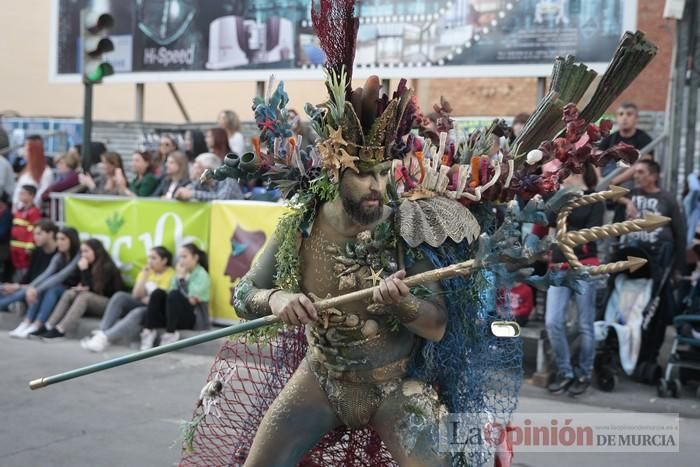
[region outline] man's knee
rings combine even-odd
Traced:
[[[560,332],[564,331],[565,327],[565,318],[556,316],[549,316],[545,315],[545,327],[548,332]]]

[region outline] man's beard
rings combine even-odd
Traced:
[[[358,200],[355,200],[341,189],[340,197],[341,197],[343,208],[353,221],[361,225],[369,225],[381,219],[383,214],[383,205],[381,197],[378,193],[374,192],[364,196]],[[370,201],[372,200],[378,200],[377,206],[365,207],[361,204],[365,201]]]

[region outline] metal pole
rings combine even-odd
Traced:
[[[135,118],[134,118],[136,122],[143,122],[144,118],[144,105],[145,87],[144,83],[136,83],[135,92]]]
[[[89,169],[92,162],[91,157],[91,142],[92,120],[92,108],[93,84],[89,82],[84,82],[84,99],[83,122],[83,138],[81,155],[83,170],[87,172]]]
[[[184,118],[187,123],[191,122],[189,115],[172,82],[168,82],[167,85],[170,90],[172,95],[176,102]]]
[[[688,91],[686,129],[686,147],[685,145],[686,176],[695,170],[696,153],[695,149],[696,141],[696,130],[698,99],[698,88],[700,85],[700,73],[697,69],[697,64],[700,63],[700,48],[697,43],[700,38],[700,9],[694,1],[692,6],[693,12],[688,55],[689,65],[687,69],[688,87]]]
[[[668,190],[673,193],[678,193],[679,182],[681,174],[685,173],[686,167],[683,173],[680,169],[681,160],[681,131],[684,121],[685,87],[688,53],[688,48],[690,24],[689,12],[691,12],[691,2],[687,2],[683,19],[677,22],[675,69],[674,68],[673,87],[673,101],[671,105],[671,127],[669,130],[670,142],[669,140],[670,158],[672,165],[672,174],[671,185]]]
[[[685,177],[695,169],[694,165],[695,161],[695,120],[697,119],[698,107],[698,84],[700,84],[700,80],[697,73],[693,69],[696,63],[695,58],[698,54],[698,48],[695,43],[698,33],[698,14],[700,10],[695,2],[690,2],[690,33],[688,36],[688,57],[685,80],[688,84],[688,94],[687,101],[688,105],[687,116],[684,120],[686,129],[685,134]]]

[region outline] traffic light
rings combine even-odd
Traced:
[[[104,77],[114,74],[113,66],[104,60],[103,54],[114,50],[114,45],[111,39],[107,35],[107,31],[114,25],[114,18],[107,8],[103,7],[94,6],[81,10],[81,32],[82,56],[82,75],[84,83],[96,84],[101,82]],[[98,4],[101,2],[94,2]]]

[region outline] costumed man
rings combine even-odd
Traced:
[[[442,340],[447,322],[447,312],[438,282],[425,285],[433,293],[422,299],[413,294],[403,281],[407,271],[398,268],[392,222],[392,209],[384,204],[392,160],[385,160],[385,151],[379,151],[376,158],[340,168],[338,193],[331,201],[320,203],[306,239],[299,232],[300,294],[275,287],[276,255],[279,251],[279,239],[272,240],[254,266],[237,287],[236,308],[242,318],[253,319],[272,313],[288,325],[305,325],[309,347],[306,357],[263,418],[246,462],[249,466],[294,465],[328,432],[338,427],[356,428],[370,426],[378,433],[394,459],[402,465],[447,465],[447,456],[437,452],[438,440],[431,428],[438,423],[439,405],[437,393],[422,381],[407,377],[409,365],[419,347],[419,338],[435,342]],[[368,286],[379,286],[371,302],[355,302],[320,316],[314,307],[313,298],[339,295]],[[400,426],[418,403],[429,421],[409,447],[402,438]],[[350,244],[366,253],[372,266],[359,266],[365,259],[359,257],[347,258],[342,255]],[[425,258],[408,268],[408,274],[429,270],[433,267]],[[357,274],[343,273],[357,268]]]
[[[492,333],[492,323],[511,318],[505,297],[508,284],[529,279],[520,269],[549,250],[550,243],[521,233],[522,222],[548,223],[544,210],[557,213],[569,195],[555,196],[546,205],[537,195],[551,195],[570,173],[579,173],[585,161],[601,166],[612,160],[635,161],[638,152],[625,144],[602,151],[594,146],[611,126],[592,124],[617,95],[595,95],[597,107],[584,108],[585,120],[573,104],[555,106],[532,116],[512,151],[506,146],[493,156],[490,151],[495,136],[509,138],[509,129],[499,122],[459,140],[445,101],[434,107],[438,117],[434,124],[424,117],[404,79],[392,96],[381,95],[378,77],[370,77],[363,88],[350,89],[358,21],[352,0],[322,1],[311,17],[326,57],[328,101],[305,109],[319,140],[306,148],[290,128],[287,112],[288,98],[281,83],[253,105],[260,136],[253,140],[253,152],[240,156],[228,154],[222,167],[205,175],[220,179],[264,176],[290,200],[290,213],[283,217],[264,251],[234,290],[234,308],[243,319],[277,316],[284,324],[225,343],[220,351],[187,430],[183,465],[311,466],[330,465],[484,465],[496,455],[496,466],[509,466],[511,455],[502,437],[490,438],[485,432],[505,432],[516,403],[522,377],[522,350],[519,338],[499,338]],[[463,414],[465,424],[477,430],[457,448],[441,444],[440,423],[447,414]],[[476,258],[476,270],[409,288],[407,276],[460,263]],[[320,310],[314,302],[375,286],[371,298]],[[551,273],[532,282],[571,286],[588,272],[573,268]],[[518,195],[528,203],[522,211],[512,201],[499,228],[490,202],[510,202]],[[555,158],[562,161],[558,170],[545,176],[538,169]],[[587,86],[579,86],[581,93],[561,97],[577,103]],[[630,35],[634,44],[646,43],[641,35]],[[578,70],[572,59],[561,66]],[[552,126],[544,134],[542,120]],[[563,81],[568,68],[557,75]]]

